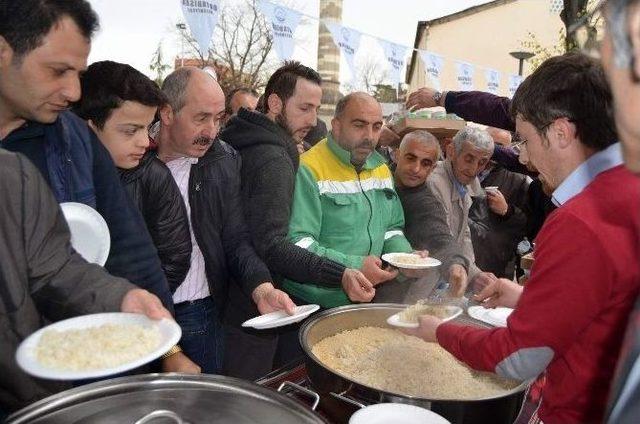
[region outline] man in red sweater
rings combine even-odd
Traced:
[[[536,239],[535,263],[525,289],[503,278],[492,283],[475,297],[488,307],[507,306],[515,308],[505,328],[487,329],[442,322],[433,316],[422,316],[415,334],[429,341],[436,341],[460,360],[476,369],[494,372],[504,377],[527,380],[547,375],[538,416],[545,424],[602,422],[609,388],[629,314],[640,290],[640,272],[637,266],[637,255],[640,250],[637,234],[640,228],[640,180],[623,167],[621,151],[615,131],[611,93],[599,63],[581,55],[568,54],[549,59],[521,84],[513,100],[512,108],[518,133],[525,142],[524,152],[554,189],[553,200],[559,208],[550,215]]]

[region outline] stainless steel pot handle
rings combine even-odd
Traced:
[[[158,418],[169,418],[174,420],[178,424],[189,424],[185,421],[183,421],[181,417],[176,413],[172,411],[168,410],[156,410],[144,416],[135,422],[134,424],[145,424],[150,422]]]
[[[303,393],[309,396],[314,399],[311,409],[315,411],[320,402],[320,398],[319,394],[307,388],[301,386],[295,383],[288,381],[284,381],[277,390],[278,392],[282,391],[284,387],[288,386],[295,390]]]
[[[340,400],[355,406],[361,408],[361,409],[366,407],[366,405],[348,397],[344,395],[345,391],[341,394],[330,392],[329,394],[334,397]]]

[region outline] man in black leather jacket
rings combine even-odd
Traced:
[[[122,184],[131,199],[141,212],[158,253],[162,267],[172,292],[182,283],[189,269],[191,252],[191,241],[186,210],[179,191],[167,167],[156,157],[155,152],[146,152],[149,142],[147,130],[158,108],[166,103],[166,98],[153,81],[129,65],[108,61],[93,63],[81,77],[82,98],[75,106],[75,112],[86,121],[109,152],[118,170]],[[199,368],[183,354],[177,352],[163,360],[163,370],[177,372],[199,372]]]
[[[207,373],[220,373],[222,366],[224,343],[221,316],[228,301],[230,284],[237,283],[245,296],[251,297],[261,313],[284,309],[293,314],[294,304],[285,293],[274,288],[269,271],[253,249],[243,217],[240,189],[241,160],[239,154],[224,142],[216,138],[225,112],[224,95],[217,82],[208,73],[196,68],[184,67],[175,71],[165,79],[162,89],[170,102],[160,109],[160,128],[157,138],[159,158],[167,164],[185,202],[191,227],[193,249],[190,268],[186,278],[174,294],[176,320],[183,328],[182,346],[192,359]]]

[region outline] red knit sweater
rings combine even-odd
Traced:
[[[537,238],[535,259],[530,278],[513,313],[508,320],[508,327],[489,330],[447,323],[440,325],[437,331],[438,342],[455,356],[476,369],[497,372],[504,376],[531,378],[546,369],[546,380],[539,416],[546,424],[601,422],[604,413],[608,392],[629,314],[640,289],[640,242],[640,180],[622,167],[618,166],[602,173],[580,193],[550,215]]]

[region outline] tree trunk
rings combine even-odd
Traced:
[[[564,0],[564,8],[560,15],[565,27],[565,51],[568,52],[572,51],[578,48],[578,44],[576,39],[575,34],[569,34],[568,30],[570,26],[586,13],[587,7],[589,0]]]

